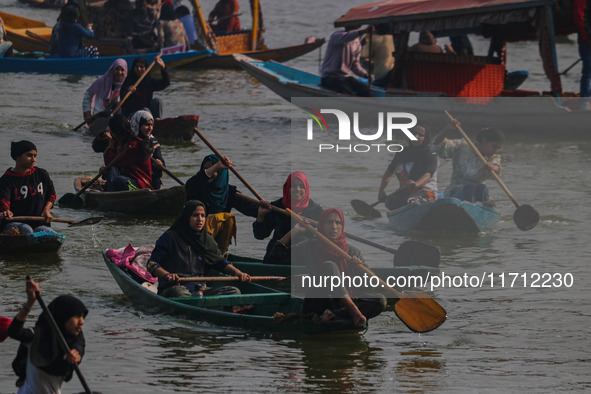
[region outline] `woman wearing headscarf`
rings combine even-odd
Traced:
[[[152,163],[150,158],[151,152],[147,142],[134,136],[128,120],[122,115],[118,114],[113,117],[109,120],[109,128],[111,131],[111,138],[109,145],[103,153],[105,166],[109,164],[121,153],[125,151],[115,164],[107,170],[106,179],[106,191],[121,191],[143,189],[153,189],[152,182],[153,173],[152,168]]]
[[[172,3],[167,2],[162,4],[160,16],[160,35],[159,39],[161,48],[164,48],[181,45],[185,44],[185,50],[190,49],[190,44],[182,22],[176,17]]]
[[[31,279],[27,279],[26,284],[27,301],[23,305],[8,329],[8,336],[21,342],[16,358],[13,363],[13,369],[18,376],[17,384],[19,394],[34,393],[41,393],[60,394],[63,381],[69,381],[73,375],[74,365],[80,363],[84,354],[85,346],[85,340],[82,329],[88,310],[81,301],[70,295],[62,295],[56,298],[48,305],[48,309],[51,313],[61,333],[70,349],[70,353],[65,353],[61,348],[45,312],[41,313],[34,328],[24,328],[24,324],[29,313],[33,307],[37,298],[36,294],[41,291],[39,285]]]
[[[82,105],[83,111],[83,115],[85,122],[92,123],[97,114],[113,107],[120,97],[120,90],[124,82],[127,75],[127,62],[123,59],[116,59],[104,75],[100,76],[90,87],[84,94]]]
[[[131,71],[125,80],[121,89],[121,95],[125,96],[129,90],[133,92],[122,106],[122,111],[125,116],[129,118],[134,113],[145,108],[149,109],[155,119],[162,119],[162,104],[159,99],[153,97],[154,92],[163,90],[170,85],[169,76],[162,58],[157,56],[156,61],[160,68],[162,79],[153,78],[149,72],[136,88],[131,88],[145,72],[148,66],[147,60],[143,57],[137,57],[133,62]]]
[[[202,282],[185,283],[181,284],[179,278],[185,276],[205,276],[210,269],[238,277],[242,281],[250,281],[250,276],[231,265],[222,255],[215,240],[208,233],[205,227],[206,212],[204,204],[196,200],[190,200],[184,206],[173,224],[157,241],[147,266],[150,273],[158,278],[158,294],[167,297],[186,297],[194,295],[217,295],[240,294],[239,289],[233,286],[211,287]]]
[[[231,160],[225,157],[225,163],[218,158],[214,153],[205,157],[202,162],[199,171],[185,183],[185,189],[188,200],[197,200],[201,201],[205,204],[208,214],[215,214],[223,212],[230,212],[234,208],[246,216],[257,217],[258,213],[258,206],[245,201],[235,194],[240,194],[235,185],[229,185],[229,176],[228,169],[231,164]]]
[[[300,215],[310,219],[317,220],[322,210],[321,206],[312,200],[310,198],[309,182],[307,176],[302,171],[297,171],[290,174],[283,186],[283,197],[269,204],[282,209],[288,208]],[[255,238],[260,240],[264,239],[273,233],[272,237],[267,246],[267,251],[263,260],[266,263],[277,263],[270,259],[269,253],[278,242],[282,248],[288,248],[292,242],[291,237],[292,222],[290,217],[271,210],[267,203],[267,207],[259,207],[256,221],[253,224],[253,233]]]
[[[165,167],[165,162],[163,158],[160,145],[157,139],[152,134],[154,126],[154,119],[152,115],[149,111],[144,109],[133,114],[130,120],[130,123],[132,134],[148,144],[152,159],[154,159],[152,163],[152,187],[156,190],[160,189],[162,182],[161,180],[163,172],[162,168]]]
[[[364,276],[365,272],[357,267],[364,264],[361,251],[353,246],[347,244],[346,236],[344,231],[345,221],[342,212],[335,208],[329,208],[321,212],[318,222],[318,231],[353,258],[349,260],[334,251],[318,238],[309,239],[292,246],[292,254],[295,264],[307,265],[309,275],[321,278]],[[304,313],[314,313],[326,320],[330,320],[336,317],[350,319],[357,325],[363,324],[368,319],[378,315],[386,308],[386,299],[381,295],[374,293],[369,289],[338,286],[332,290],[326,287],[306,289],[307,293],[304,305]],[[307,231],[298,224],[293,231]],[[350,283],[356,283],[353,279]],[[329,281],[331,285],[335,282]]]
[[[430,138],[426,129],[421,126],[415,126],[412,131],[417,140],[412,141],[400,152],[396,153],[393,159],[383,175],[378,194],[378,201],[385,202],[386,207],[391,210],[399,208],[409,203],[417,202],[421,203],[430,201],[434,201],[437,197],[437,180],[438,160],[437,155],[430,150]],[[399,183],[399,187],[392,193],[388,196],[385,191],[393,175],[397,176]]]
[[[50,222],[52,217],[51,211],[56,199],[56,192],[52,181],[47,171],[35,165],[37,157],[37,147],[31,141],[24,140],[16,142],[11,142],[10,156],[15,160],[15,166],[6,170],[0,178],[0,229],[7,231],[16,231],[22,234],[46,231],[52,231]],[[46,223],[36,221],[6,222],[2,219],[10,219],[14,216],[42,216],[46,218]]]

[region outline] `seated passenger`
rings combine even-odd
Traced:
[[[270,203],[266,202],[267,207],[259,207],[256,221],[253,224],[253,233],[255,238],[260,240],[264,239],[273,233],[271,240],[268,243],[263,261],[264,263],[273,264],[278,262],[271,260],[269,253],[276,243],[280,243],[280,247],[288,249],[292,241],[292,236],[291,231],[294,225],[290,217],[278,212],[271,210],[270,205],[278,207],[283,209],[288,208],[300,215],[315,220],[317,220],[322,210],[321,206],[312,200],[310,198],[309,182],[307,176],[302,171],[297,171],[290,174],[283,186],[283,197]],[[293,243],[301,241],[296,238]]]
[[[410,47],[409,51],[419,52],[436,53],[444,53],[444,51],[438,44],[437,46],[437,41],[433,34],[429,31],[421,31],[419,38],[419,42]],[[447,43],[445,47],[445,52],[453,53],[453,49]]]
[[[181,45],[185,45],[185,50],[190,50],[190,44],[182,22],[176,18],[175,12],[171,3],[163,3],[161,10],[159,25],[160,23],[159,38],[159,44],[160,48],[164,48]]]
[[[59,58],[75,58],[98,57],[98,50],[94,47],[83,48],[83,38],[94,38],[94,34],[91,23],[85,28],[78,23],[80,16],[78,7],[69,6],[71,7],[65,7],[62,13],[57,34],[57,50]]]
[[[215,33],[230,33],[238,31],[242,28],[238,17],[239,13],[239,5],[237,0],[219,0],[209,15],[208,22]]]
[[[236,268],[222,256],[215,241],[207,232],[205,228],[206,214],[204,205],[200,201],[192,200],[187,202],[173,224],[157,241],[147,266],[148,270],[153,276],[158,277],[158,294],[167,297],[180,297],[240,294],[240,290],[233,286],[215,286],[211,287],[205,282],[180,282],[180,278],[189,276],[191,277],[208,275],[209,270],[213,270],[238,277],[242,282],[250,281],[250,276]]]
[[[6,35],[4,23],[1,17],[0,18],[0,57],[12,57],[13,53],[12,42],[4,40],[5,33]]]
[[[112,138],[109,145],[103,153],[105,165],[109,165],[121,152],[123,154],[112,167],[109,168],[106,175],[106,191],[121,191],[143,189],[153,189],[152,184],[152,164],[150,158],[150,151],[148,143],[133,136],[129,122],[124,116],[118,114],[109,120],[109,127]]]
[[[176,18],[181,21],[185,29],[186,34],[190,45],[199,44],[198,37],[195,25],[194,19],[189,10],[186,6],[180,6],[174,10]]]
[[[372,71],[374,79],[373,85],[381,87],[386,87],[390,81],[392,72],[395,64],[395,59],[393,54],[395,49],[391,30],[388,24],[380,24],[376,26],[376,32],[372,35],[371,42],[371,50],[368,42],[364,45],[360,56],[367,61],[372,61]],[[370,59],[370,51],[372,60]]]
[[[52,217],[50,211],[56,201],[56,195],[53,183],[46,170],[36,167],[37,149],[33,143],[26,140],[11,143],[10,155],[15,162],[15,167],[7,169],[0,179],[0,229],[9,232],[24,234],[43,231],[52,231],[50,221]],[[46,223],[36,221],[8,222],[1,219],[10,219],[15,216],[42,216],[46,218]]]
[[[155,13],[147,5],[145,0],[136,0],[134,10],[130,13],[126,23],[127,29],[127,37],[130,42],[133,49],[137,49],[144,50],[148,52],[154,52],[158,50],[158,20]]]

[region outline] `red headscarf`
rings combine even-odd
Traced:
[[[347,259],[343,257],[322,242],[319,242],[317,252],[317,254],[321,261],[325,261],[329,260],[335,262],[339,268],[341,272],[346,273],[348,272],[348,266]],[[330,208],[323,211],[320,216],[318,222],[318,229],[321,230],[331,214],[334,213],[338,214],[343,225],[343,230],[339,237],[335,240],[330,240],[348,254],[348,247],[344,230],[345,224],[344,217],[341,211],[335,208]]]
[[[308,207],[310,196],[309,184],[307,176],[303,172],[299,171],[295,171],[289,175],[286,181],[283,186],[283,196],[282,201],[285,208],[290,209],[297,214],[301,214],[304,208]],[[291,199],[290,189],[294,178],[299,180],[303,183],[305,190],[305,195],[299,202],[292,206]]]

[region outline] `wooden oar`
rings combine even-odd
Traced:
[[[101,221],[105,216],[95,216],[97,217],[92,217],[84,219],[80,221],[71,219],[51,218],[50,221],[51,222],[69,223],[69,227],[75,226],[79,226],[90,225],[95,224]],[[15,216],[7,221],[45,221],[47,218],[40,216]]]
[[[27,35],[40,41],[46,44],[51,44],[51,41],[48,39],[29,30],[27,30],[25,31],[26,35]]]
[[[172,178],[178,183],[181,185],[184,185],[184,182],[183,182],[165,167],[163,166],[158,165],[154,158],[152,157],[151,156],[152,163],[157,165],[160,169]]]
[[[234,276],[215,276],[213,277],[180,277],[179,280],[181,282],[218,282],[235,281],[239,281],[241,278]],[[277,276],[250,276],[251,281],[281,281],[286,279],[285,277]]]
[[[117,162],[130,149],[126,147],[101,171],[90,181],[75,194],[71,193],[67,193],[58,200],[58,205],[74,208],[82,208],[84,205],[84,201],[80,197],[81,194],[99,179],[99,177]]]
[[[564,71],[559,74],[561,75],[567,75],[565,74],[569,71],[583,59],[581,58],[580,58],[573,63],[567,68]]]
[[[369,275],[378,278],[379,282],[383,289],[389,292],[400,300],[396,302],[394,309],[396,314],[405,325],[412,331],[422,333],[431,331],[435,329],[445,322],[447,315],[446,310],[434,300],[424,293],[416,292],[408,297],[396,290],[390,287],[380,278],[376,275],[368,268],[362,265],[357,266]],[[289,209],[286,209],[298,223],[301,223],[308,230],[316,235],[320,241],[329,247],[335,252],[351,261],[351,258],[349,255],[329,239],[306,222],[298,215]]]
[[[377,201],[371,204],[368,204],[361,200],[355,199],[350,202],[353,208],[357,214],[365,218],[370,219],[375,219],[380,218],[382,215],[377,209],[373,208],[381,202]]]
[[[128,92],[115,108],[115,109],[109,112],[109,117],[100,117],[93,122],[90,126],[89,131],[92,135],[97,135],[106,130],[110,119],[121,107],[130,96],[134,93],[134,89],[139,85],[144,78],[151,70],[156,63],[161,54],[158,54],[153,61],[135,83],[130,87]]]
[[[64,353],[70,353],[70,349],[62,334],[60,329],[55,321],[53,316],[47,307],[39,293],[36,293],[36,297],[43,311],[46,315],[46,317],[49,322],[52,329],[53,333],[57,338],[58,342]],[[85,393],[90,394],[94,393],[90,389],[88,385],[77,364],[72,364],[77,375],[83,387],[84,387]],[[27,276],[27,280],[31,277]]]
[[[517,209],[514,211],[513,218],[516,225],[520,230],[525,231],[532,229],[537,225],[540,219],[539,213],[537,211],[532,205],[520,205],[495,171],[490,171],[492,175],[511,200]],[[488,162],[482,154],[470,139],[461,127],[456,123],[456,127],[470,147],[482,162],[486,165]],[[450,120],[455,122],[455,119],[446,110],[445,112]]]
[[[195,126],[194,131],[199,137],[212,151],[221,161],[227,164],[225,158],[207,139]],[[238,178],[259,200],[264,200],[257,192],[240,174],[233,166],[229,166],[229,168]]]
[[[346,232],[344,234],[349,238],[395,255],[394,260],[394,266],[406,266],[419,265],[433,267],[438,267],[440,262],[440,252],[438,248],[432,245],[416,241],[406,241],[401,244],[397,250],[389,248]],[[238,192],[236,196],[254,204],[261,206],[262,202],[254,199]],[[286,215],[290,216],[289,212],[284,209],[271,205],[271,210]],[[315,226],[319,223],[309,218],[303,217]]]

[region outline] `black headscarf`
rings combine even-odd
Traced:
[[[173,231],[179,235],[191,248],[196,253],[203,259],[206,264],[213,265],[221,262],[225,260],[220,251],[216,242],[212,236],[208,233],[205,225],[200,231],[193,230],[190,225],[190,217],[198,206],[202,206],[205,210],[205,205],[201,202],[197,200],[189,200],[183,207],[180,213],[168,231]]]
[[[414,146],[410,143],[400,152],[396,154],[399,155],[399,161],[403,162],[422,161],[422,159],[426,159],[431,153],[429,146],[430,142],[430,136],[428,131],[426,127],[422,126],[415,126],[417,127],[421,127],[425,130],[425,134],[423,142],[420,146]]]
[[[34,329],[36,334],[30,348],[31,353],[30,358],[33,365],[54,376],[65,376],[67,381],[72,376],[73,365],[64,360],[64,353],[60,346],[57,338],[44,311],[39,317]],[[53,316],[70,349],[76,349],[83,357],[85,346],[85,339],[82,331],[77,335],[71,335],[65,329],[65,324],[71,317],[80,316],[86,317],[88,311],[82,302],[73,296],[69,295],[61,295],[55,299],[48,305],[48,309]]]
[[[175,14],[174,11],[173,5],[170,3],[164,3],[161,8],[160,20],[173,20],[177,19]]]
[[[15,142],[11,142],[11,157],[15,160],[21,155],[32,150],[37,150],[37,148],[34,143],[31,142],[27,140],[20,140],[22,141]]]

